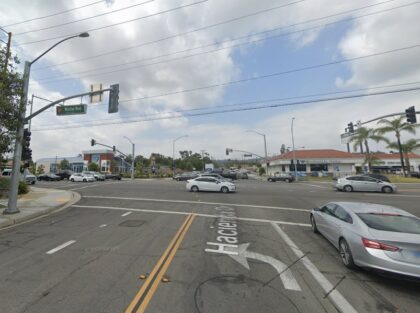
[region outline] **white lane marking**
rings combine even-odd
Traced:
[[[272,266],[277,272],[279,274],[285,289],[298,291],[302,291],[298,283],[292,273],[283,262],[274,258],[270,256],[265,255],[247,250],[249,243],[239,244],[237,250],[239,254],[235,255],[229,254],[230,257],[242,265],[250,271],[250,268],[248,263],[247,258],[258,260],[262,262],[266,263]]]
[[[306,268],[312,275],[314,278],[323,289],[325,293],[329,293],[328,298],[330,298],[334,303],[339,311],[343,313],[357,313],[353,306],[345,299],[337,289],[332,290],[334,287],[328,280],[308,258],[304,254],[290,238],[275,222],[271,222],[271,224],[280,236],[295,254],[299,258],[301,258],[301,261]]]
[[[102,224],[98,227],[103,228],[107,226],[107,224]]]
[[[88,188],[104,185],[108,185],[113,184],[120,183],[122,182],[114,182],[110,183],[105,183],[93,184],[86,186],[77,188],[69,189],[68,190],[72,191]]]
[[[312,184],[304,183],[294,183],[296,184],[305,185],[319,188],[324,189],[331,189],[332,191],[332,188],[321,186]]]
[[[53,254],[58,251],[76,242],[76,240],[71,240],[67,242],[66,242],[61,245],[57,246],[57,247],[50,250],[45,253],[48,254]]]
[[[121,215],[123,217],[130,215],[132,212],[130,211],[131,212],[127,212]]]
[[[116,207],[96,206],[76,205],[72,205],[72,207],[84,208],[93,209],[106,209],[111,210],[128,211],[139,212],[152,213],[165,214],[184,215],[188,215],[192,213],[190,212],[174,211],[160,210],[140,209],[130,208]],[[284,221],[280,221],[264,219],[249,218],[243,217],[234,217],[238,220],[249,221],[254,222],[269,223],[273,222],[279,224],[291,225],[295,226],[310,227],[310,224],[290,222]],[[193,213],[197,216],[202,217],[217,218],[222,217],[219,215],[207,214]]]
[[[392,193],[394,194],[389,194],[385,195],[385,196],[390,197],[411,197],[420,198],[420,195],[408,195],[396,194]],[[379,196],[383,197],[384,195],[379,193],[363,193],[363,195],[372,196]]]
[[[212,202],[194,201],[182,200],[159,199],[147,198],[141,198],[121,197],[117,197],[95,196],[82,196],[82,198],[96,198],[105,199],[128,200],[139,201],[154,202],[175,203],[198,204],[204,204],[222,206],[246,207],[253,208],[261,208],[279,210],[299,211],[306,212],[311,211],[307,209],[291,208],[284,207],[266,206],[257,205],[241,204],[224,203]]]

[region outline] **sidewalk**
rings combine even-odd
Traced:
[[[29,193],[19,197],[18,202],[19,213],[13,214],[0,214],[0,229],[5,227],[23,222],[52,212],[58,210],[63,209],[75,203],[80,200],[80,194],[71,191],[30,187],[30,191]],[[0,200],[0,204],[7,206],[7,199]],[[1,213],[4,209],[2,205],[0,208]]]

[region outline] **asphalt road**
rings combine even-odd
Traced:
[[[328,201],[337,200],[361,201],[388,204],[400,207],[420,216],[420,189],[413,185],[401,186],[398,194],[338,193],[325,183],[273,183],[251,180],[237,182],[238,192],[231,194],[207,193],[190,193],[185,190],[185,183],[168,180],[139,180],[94,183],[40,182],[37,187],[73,190],[82,194],[82,200],[64,211],[16,227],[0,230],[0,312],[60,313],[167,312],[173,313],[198,312],[372,312],[417,312],[420,305],[420,283],[398,279],[361,270],[349,271],[342,264],[337,251],[322,237],[311,232],[308,222],[309,210]]]

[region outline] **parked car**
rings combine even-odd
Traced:
[[[204,191],[214,191],[226,193],[231,192],[236,192],[236,187],[234,183],[223,180],[219,180],[215,178],[211,177],[201,177],[201,176],[194,179],[188,180],[186,185],[186,189],[193,192]]]
[[[400,209],[390,206],[367,203],[347,202],[335,202],[327,204],[320,208],[315,208],[311,211],[310,218],[312,229],[315,233],[320,233],[334,245],[339,251],[341,259],[345,266],[349,268],[359,267],[376,269],[420,278],[420,218]]]
[[[37,177],[34,175],[30,173],[26,173],[28,174],[24,175],[24,178],[27,184],[35,185],[34,184],[36,183]]]
[[[363,176],[371,177],[372,178],[386,182],[390,182],[389,178],[387,176],[375,173],[368,173],[361,176]]]
[[[185,181],[196,178],[200,175],[199,174],[192,172],[186,172],[179,175],[175,175],[173,178],[174,180],[179,181]]]
[[[12,169],[4,169],[2,172],[2,176],[11,176],[12,172]]]
[[[58,176],[53,173],[46,173],[44,174],[38,175],[37,179],[40,181],[57,181],[61,180],[60,176]]]
[[[283,181],[289,183],[295,181],[295,177],[290,174],[279,174],[279,175],[267,177],[267,181],[272,182]]]
[[[334,187],[338,190],[347,192],[358,191],[372,191],[388,193],[392,193],[397,191],[397,186],[393,184],[376,179],[371,177],[365,176],[350,176],[346,177],[337,179],[334,183]]]
[[[60,177],[61,179],[62,180],[67,179],[68,181],[70,177],[73,173],[73,171],[69,170],[62,170],[54,174]]]
[[[230,171],[224,170],[226,171],[222,171],[220,174],[223,178],[228,179],[234,180],[238,179],[238,173],[235,171]]]
[[[420,172],[410,172],[409,175],[411,177],[416,178],[420,178]]]
[[[119,174],[118,174],[109,173],[105,174],[105,179],[120,180],[121,180],[122,176],[123,175]]]
[[[82,174],[84,174],[94,176],[95,180],[98,181],[104,181],[105,179],[105,175],[101,173],[93,171],[83,171]]]
[[[249,177],[248,178],[248,173],[244,172],[238,172],[237,174],[237,178],[240,179],[248,179]]]
[[[198,176],[203,177],[212,177],[216,179],[221,180],[232,181],[232,179],[230,178],[228,178],[216,173],[203,173]]]
[[[71,175],[69,180],[73,182],[93,182],[96,180],[93,175],[92,175],[88,173],[73,173],[75,174]]]

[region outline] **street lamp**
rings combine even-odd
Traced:
[[[257,134],[263,137],[264,141],[265,160],[266,174],[267,176],[268,174],[268,163],[267,150],[266,139],[266,135],[262,133],[258,132],[254,130],[248,130],[245,132],[252,132]]]
[[[127,139],[132,145],[132,158],[131,175],[131,180],[134,181],[134,169],[135,153],[135,145],[127,136],[123,136],[123,138]]]
[[[19,108],[20,116],[18,117],[15,143],[12,174],[11,178],[9,195],[8,206],[3,212],[3,214],[14,214],[19,212],[17,205],[17,200],[18,188],[20,172],[20,165],[22,150],[22,139],[24,131],[24,122],[26,114],[26,106],[28,94],[29,82],[31,65],[37,61],[43,56],[58,45],[65,41],[78,37],[85,38],[90,36],[86,31],[77,35],[71,36],[64,39],[58,42],[52,46],[32,61],[26,61],[25,63],[23,79],[23,93],[20,101]]]
[[[173,139],[173,159],[172,166],[173,174],[173,178],[175,175],[175,162],[174,164],[175,158],[175,142],[183,138],[189,137],[187,136],[189,135],[184,135],[182,136],[181,136],[175,139]]]
[[[294,117],[292,118],[291,129],[292,142],[293,160],[294,168],[295,178],[296,182],[298,180],[297,171],[296,157],[295,152],[294,138],[293,127],[295,118]]]

